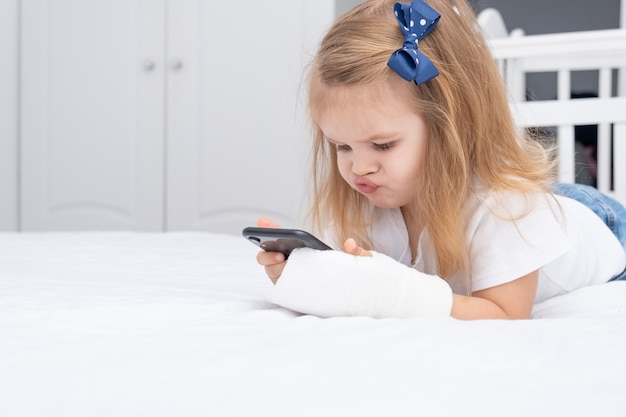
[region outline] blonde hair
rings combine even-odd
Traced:
[[[403,214],[419,220],[419,230],[411,230],[413,222],[407,221],[409,236],[418,236],[423,227],[427,229],[435,248],[440,276],[447,278],[456,271],[469,269],[465,244],[463,211],[464,203],[473,190],[474,177],[489,189],[527,192],[547,190],[546,182],[552,170],[548,153],[535,141],[521,136],[513,121],[499,70],[484,39],[474,13],[465,0],[427,0],[428,4],[443,16],[432,32],[419,42],[419,48],[434,64],[441,74],[420,86],[407,81],[416,112],[424,119],[429,133],[423,165],[420,191],[416,190],[415,202],[403,208]],[[393,12],[394,0],[370,0],[356,7],[336,21],[322,41],[311,67],[309,91],[309,107],[313,122],[332,97],[333,88],[368,85],[382,82],[390,76],[398,76],[386,65],[390,55],[403,45],[403,37]],[[336,152],[324,138],[321,129],[314,123],[312,166],[313,195],[309,218],[315,230],[333,229],[337,242],[353,236],[362,247],[371,248],[366,231],[371,223],[368,200],[343,181],[338,169]]]

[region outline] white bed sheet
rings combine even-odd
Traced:
[[[0,234],[0,416],[418,416],[626,416],[626,283],[614,283],[588,288],[536,305],[533,320],[461,322],[450,318],[409,319],[321,318],[294,314],[264,300],[271,284],[255,261],[256,248],[239,237],[204,233],[171,233],[83,232]]]

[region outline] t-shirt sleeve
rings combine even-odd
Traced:
[[[549,203],[549,197],[537,197],[533,199],[516,195],[509,195],[498,199],[497,205],[494,198],[487,199],[475,212],[468,226],[469,250],[471,274],[471,291],[478,291],[510,282],[541,268],[563,254],[570,249],[570,243],[563,229],[558,205]]]

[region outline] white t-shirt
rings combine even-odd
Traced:
[[[459,275],[450,277],[448,282],[456,294],[466,294],[510,282],[536,270],[540,270],[538,287],[535,303],[590,285],[604,283],[624,270],[626,266],[626,254],[619,241],[597,215],[581,203],[569,198],[557,196],[558,205],[551,196],[544,195],[528,198],[518,194],[493,192],[476,195],[466,204],[465,211],[467,221],[465,231],[469,253],[471,275],[468,289],[467,277]],[[387,209],[373,208],[378,219],[369,232],[375,251],[383,253],[407,265],[411,265],[411,258],[406,227],[400,209]],[[428,236],[428,231],[424,231],[419,238],[417,254],[413,267],[428,274],[437,274],[437,264],[433,246]]]

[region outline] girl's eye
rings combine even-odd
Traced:
[[[349,145],[335,144],[337,152],[346,151],[352,150],[351,149]]]
[[[373,143],[373,147],[377,150],[381,151],[385,151],[389,150],[393,147],[394,143],[392,142],[388,142],[390,143],[384,143],[380,144],[376,143]]]

